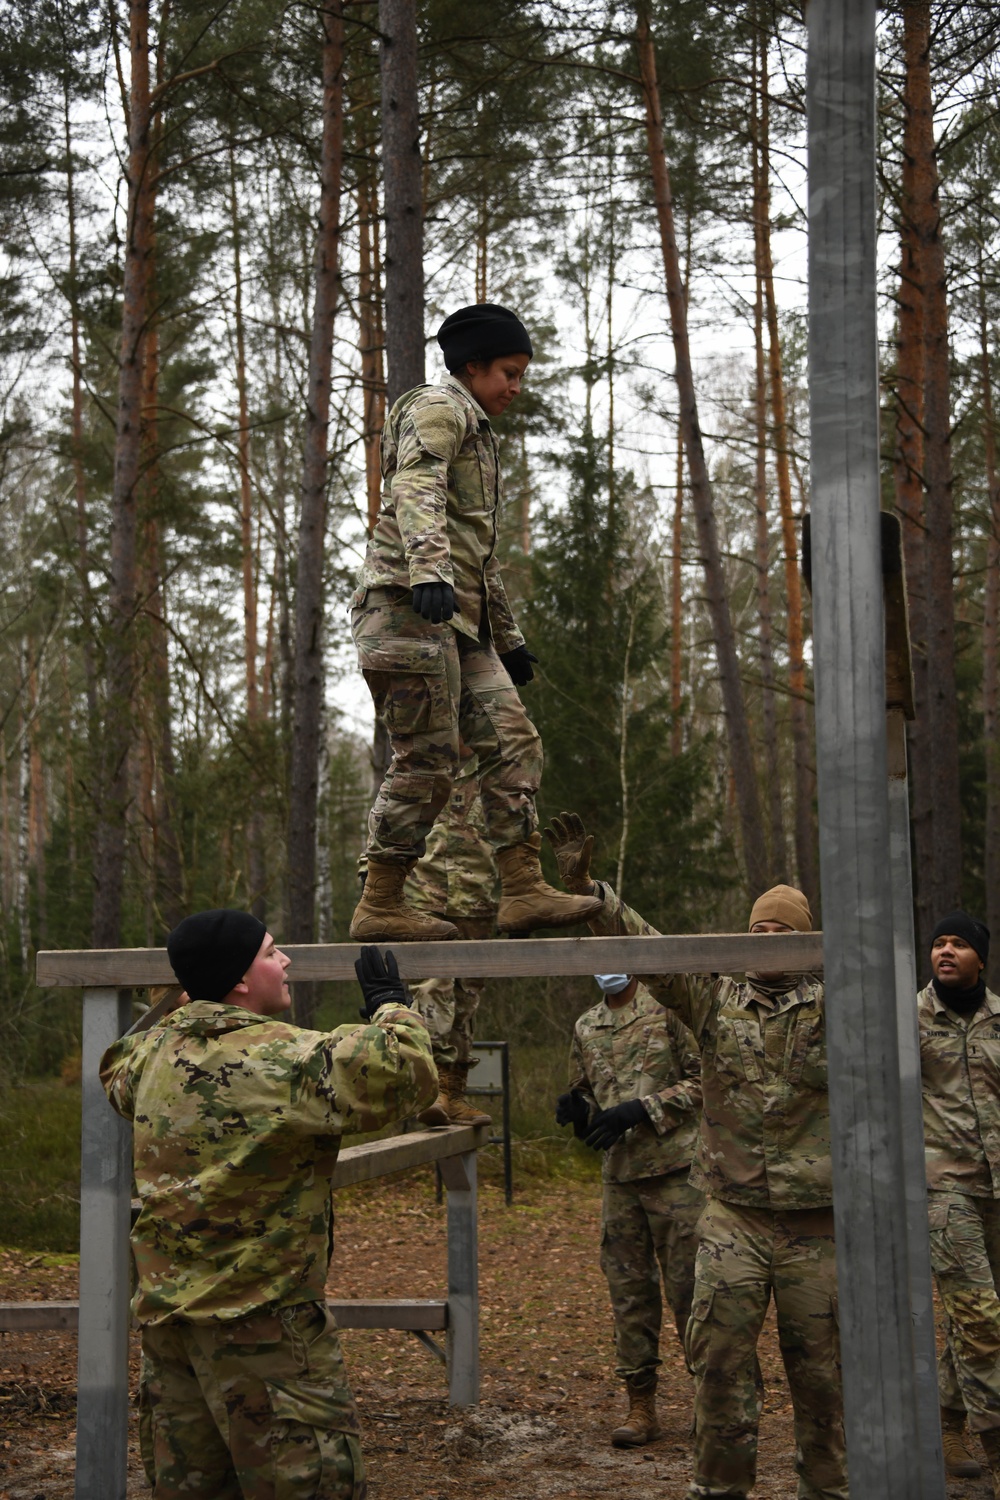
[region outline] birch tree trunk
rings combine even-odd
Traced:
[[[759,133],[761,212],[759,221],[761,262],[768,332],[768,362],[775,462],[781,525],[785,588],[790,716],[794,761],[794,835],[797,877],[815,915],[820,915],[816,822],[814,812],[815,774],[805,675],[803,602],[789,460],[790,446],[780,333],[774,283],[770,209],[769,86],[766,42],[760,54],[761,72]]]
[[[105,697],[98,768],[93,866],[92,930],[94,947],[114,947],[120,945],[128,801],[128,762],[133,740],[132,701],[135,681],[136,549],[136,508],[140,461],[142,386],[149,269],[153,221],[153,202],[150,166],[149,0],[130,0],[131,77],[129,103],[128,208],[124,254],[122,327],[111,517],[109,614],[107,637]]]
[[[917,244],[923,299],[923,443],[926,671],[924,704],[917,702],[917,714],[925,714],[928,743],[929,809],[931,817],[930,868],[918,872],[918,883],[931,875],[931,921],[961,904],[961,828],[953,580],[953,520],[948,307],[930,71],[931,0],[909,0],[903,8],[908,122],[912,121],[911,143],[913,154],[911,221]],[[929,946],[929,932],[920,933],[920,953]]]
[[[301,508],[297,553],[297,578],[294,617],[294,683],[288,843],[289,926],[291,942],[312,942],[315,930],[317,808],[323,681],[323,575],[327,508],[328,442],[333,331],[338,285],[339,225],[343,143],[343,74],[344,26],[341,0],[321,10],[323,31],[322,58],[323,85],[321,187],[314,268],[314,307],[310,344]],[[313,985],[296,985],[296,1016],[302,1026],[312,1024],[316,998]]]
[[[683,282],[674,230],[670,181],[664,146],[661,107],[652,34],[646,7],[637,4],[637,41],[644,100],[648,150],[660,236],[676,364],[676,377],[694,514],[705,579],[707,601],[712,625],[740,826],[747,883],[751,897],[760,893],[767,884],[764,833],[748,722],[716,524],[712,489],[701,435],[690,355]]]

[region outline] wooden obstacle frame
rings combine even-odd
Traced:
[[[131,1129],[109,1106],[98,1076],[103,1052],[133,1024],[133,988],[174,982],[165,949],[40,951],[35,965],[39,987],[82,989],[81,1215],[79,1303],[15,1303],[0,1307],[0,1330],[78,1329],[78,1390],[75,1500],[126,1500],[128,1426],[128,1349],[131,1254],[129,1244],[132,1178]],[[331,1304],[340,1327],[408,1329],[436,1350],[430,1332],[446,1332],[449,1401],[461,1409],[479,1400],[477,1152],[486,1139],[486,1128],[452,1127],[377,1140],[341,1151],[333,1181],[334,1189],[436,1161],[447,1189],[448,1290],[446,1299],[422,1301],[337,1301]],[[818,971],[822,964],[822,933],[757,935],[735,934],[474,941],[400,945],[394,948],[402,978],[584,976],[610,972],[644,974]],[[289,980],[353,980],[357,945],[289,945]]]

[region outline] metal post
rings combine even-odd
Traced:
[[[878,350],[876,309],[875,90],[875,0],[810,0],[808,22],[809,362],[817,760],[833,1165],[840,1317],[850,1490],[859,1497],[908,1500],[921,1493],[920,1441],[910,1306],[897,1028],[892,886],[888,880],[889,824],[885,722],[885,674],[879,509]]]
[[[85,989],[82,1012],[82,1083],[78,1383],[75,1500],[125,1500],[127,1475],[128,1392],[128,1349],[130,1270],[129,1230],[132,1171],[130,1127],[111,1109],[99,1080],[99,1062],[104,1051],[128,1028],[131,1018],[131,990]]]
[[[442,1168],[448,1190],[447,1220],[448,1234],[448,1353],[449,1401],[452,1406],[464,1408],[478,1404],[480,1391],[479,1366],[478,1222],[477,1217],[477,1152],[471,1151],[451,1160],[464,1168],[466,1187],[453,1186],[442,1162]]]
[[[502,1046],[501,1057],[502,1079],[502,1118],[505,1202],[507,1206],[511,1206],[513,1195],[510,1111],[510,1084],[509,1043],[505,1042]]]
[[[922,1500],[943,1500],[946,1495],[937,1373],[937,1364],[924,1145],[920,1049],[916,1002],[917,982],[910,859],[910,828],[904,712],[900,707],[891,707],[887,714],[889,785],[890,859],[892,880],[897,1019],[901,1088],[901,1118],[906,1202],[911,1311],[914,1348],[917,1409],[919,1420]]]

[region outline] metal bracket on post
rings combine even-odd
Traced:
[[[127,1479],[128,1397],[128,1347],[130,1280],[129,1240],[132,1163],[130,1127],[111,1109],[99,1080],[99,1064],[104,1051],[126,1031],[131,1021],[131,990],[98,988],[84,990],[82,1028],[82,1088],[78,1385],[75,1500],[125,1500]]]
[[[449,1403],[462,1409],[478,1404],[480,1394],[477,1189],[477,1156],[474,1150],[441,1163],[443,1177],[448,1188],[447,1218],[448,1238],[448,1327],[447,1334],[449,1389]],[[453,1167],[461,1167],[465,1186],[452,1186],[448,1178]]]

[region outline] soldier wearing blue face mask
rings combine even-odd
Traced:
[[[576,1021],[572,1046],[569,1091],[557,1100],[556,1122],[572,1125],[578,1137],[603,1154],[601,1264],[608,1283],[615,1323],[617,1373],[625,1380],[629,1397],[629,1416],[611,1435],[615,1447],[637,1447],[660,1436],[655,1407],[663,1292],[682,1341],[691,1306],[697,1241],[695,1231],[704,1198],[688,1181],[701,1110],[700,1056],[692,1034],[672,1013],[664,1009],[633,975],[597,975],[603,998]]]

